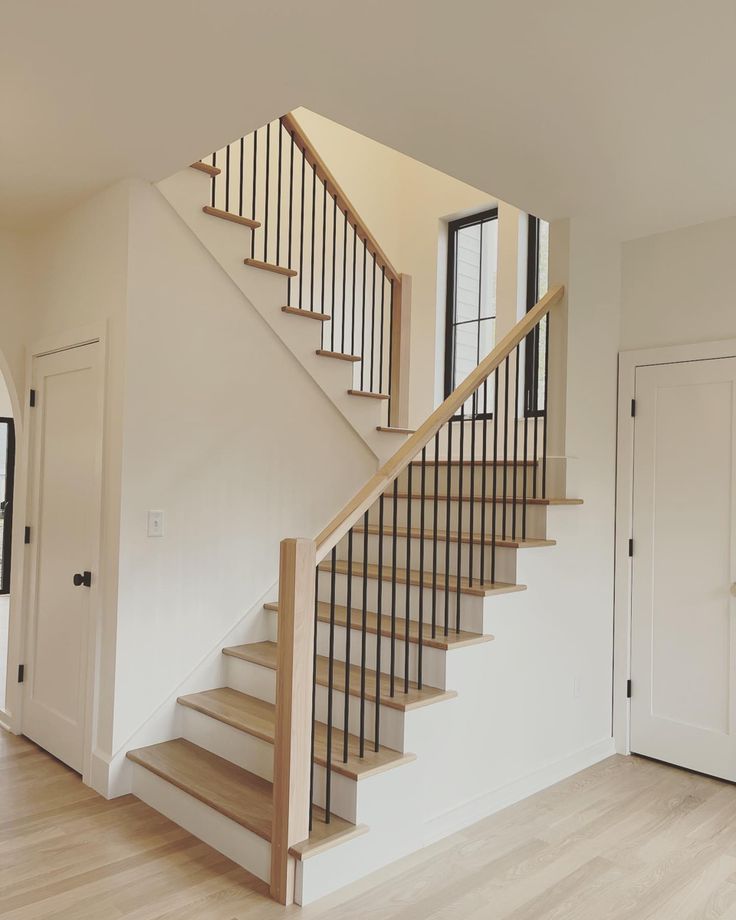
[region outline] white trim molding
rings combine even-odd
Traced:
[[[618,394],[616,514],[613,695],[613,729],[616,751],[622,754],[630,754],[630,706],[627,694],[627,683],[630,678],[631,638],[631,601],[632,579],[628,544],[632,535],[633,503],[634,421],[631,412],[632,401],[635,397],[635,378],[637,368],[645,366],[736,357],[736,338],[727,340],[624,351],[619,354]]]

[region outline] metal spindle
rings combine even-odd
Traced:
[[[350,354],[355,355],[355,316],[356,294],[356,273],[357,243],[358,239],[357,232],[357,224],[353,224],[353,231],[352,264],[352,287],[351,310],[351,335]]]
[[[239,161],[239,196],[238,211],[239,217],[243,215],[244,180],[244,149],[245,139],[243,136],[240,140]]]
[[[481,553],[480,558],[480,582],[482,586],[485,581],[486,517],[487,491],[487,423],[488,419],[487,402],[487,389],[488,379],[486,378],[483,383],[483,403],[484,407],[483,416],[482,441],[482,477],[481,488],[482,492],[481,509],[480,540]]]
[[[348,763],[348,748],[350,705],[351,648],[352,618],[352,589],[353,567],[353,527],[348,533],[347,585],[346,592],[346,624],[345,647],[345,675],[344,698],[343,741],[343,762]]]
[[[325,822],[330,824],[331,816],[331,810],[332,746],[333,702],[334,674],[335,605],[336,573],[336,547],[333,547],[331,554],[330,614],[329,638],[328,675],[327,722],[326,780],[325,797]]]
[[[391,398],[391,369],[393,365],[393,327],[394,289],[394,281],[392,277],[389,282],[390,302],[389,331],[389,354],[387,374],[387,387],[386,391],[389,396],[388,421],[390,427],[394,418],[393,401]]]
[[[469,586],[473,586],[473,572],[474,542],[475,538],[474,531],[475,476],[476,470],[476,431],[477,409],[478,403],[477,399],[478,391],[476,391],[474,400],[476,407],[476,411],[471,418],[471,457],[470,480],[469,528],[469,549],[468,582]],[[483,542],[481,538],[481,557],[483,554]]]
[[[465,416],[465,403],[462,404],[460,412],[460,429],[459,460],[458,467],[459,473],[458,477],[459,481],[458,488],[459,499],[458,512],[457,553],[456,578],[456,632],[460,633],[461,605],[461,583],[462,561],[462,528],[464,497],[463,489],[464,467]],[[448,542],[451,536],[448,532],[447,536]]]
[[[542,498],[547,498],[547,484],[546,480],[547,472],[547,448],[548,414],[547,410],[548,402],[548,365],[549,351],[550,329],[550,314],[547,312],[545,327],[545,357],[544,380],[544,417],[543,440],[542,479]]]
[[[367,596],[368,574],[369,518],[369,514],[366,510],[363,520],[363,581],[361,635],[361,666],[360,689],[360,719],[359,742],[359,755],[362,760],[365,753],[365,717],[366,695],[366,668],[367,646]],[[380,620],[378,631],[380,643]]]
[[[300,215],[299,238],[299,258],[298,291],[298,305],[301,310],[303,307],[303,274],[304,252],[304,232],[305,210],[305,184],[306,162],[306,155],[302,149],[300,195]]]
[[[508,421],[509,399],[509,360],[507,355],[504,362],[504,428],[503,451],[503,474],[502,539],[506,540],[507,532],[507,506],[508,490],[507,486],[508,480]]]
[[[345,336],[346,314],[346,296],[347,274],[347,240],[348,214],[347,209],[343,214],[344,229],[343,230],[343,256],[342,279],[342,308],[341,331],[341,353],[345,354]]]
[[[331,345],[330,350],[335,352],[335,334],[336,312],[335,306],[336,278],[336,245],[337,239],[336,235],[337,221],[337,197],[333,196],[332,242],[331,301],[332,305],[331,310]]]
[[[381,272],[382,279],[381,284],[380,324],[380,340],[379,363],[379,392],[387,392],[383,388],[384,347],[384,322],[385,300],[385,286],[386,282],[385,273],[385,267],[382,267]]]
[[[522,489],[521,532],[521,539],[526,540],[527,506],[527,496],[528,456],[528,437],[529,421],[527,412],[524,413],[523,459]],[[525,361],[528,361],[529,351],[528,348],[525,352]],[[528,379],[528,369],[525,365],[525,379]],[[536,465],[534,469],[536,474]]]
[[[447,425],[447,440],[446,501],[445,556],[445,570],[444,581],[445,585],[444,596],[444,636],[449,635],[449,603],[450,599],[449,582],[450,554],[450,543],[449,536],[451,528],[451,497],[452,493],[451,480],[452,438],[453,421],[451,419]],[[462,503],[460,498],[459,507]]]
[[[418,618],[418,646],[417,681],[418,689],[422,689],[423,681],[422,677],[423,651],[424,607],[424,575],[425,553],[425,505],[426,483],[426,446],[422,449],[421,460],[420,512],[420,543],[419,580],[420,584]],[[409,505],[412,499],[409,498]]]
[[[311,833],[313,823],[314,777],[315,744],[316,726],[317,718],[316,713],[317,637],[318,623],[319,595],[319,565],[315,571],[315,596],[313,642],[313,670],[311,712],[311,747],[310,770],[310,792],[309,829]]]
[[[539,356],[539,339],[540,323],[534,327],[533,334],[533,360],[532,385],[532,394],[530,400],[534,417],[533,440],[533,457],[536,462],[538,459],[538,432],[539,410],[538,390]],[[535,473],[532,484],[532,494],[535,499],[537,496],[537,470],[535,465]]]
[[[436,637],[436,628],[437,598],[438,540],[437,536],[438,530],[439,496],[439,452],[440,434],[438,430],[435,436],[434,451],[433,515],[433,550],[432,573],[432,618],[431,635],[434,640]]]
[[[327,226],[327,180],[323,179],[323,201],[322,224],[322,252],[321,275],[321,299],[319,312],[325,313],[325,278],[326,256]],[[321,348],[324,348],[325,341],[325,322],[320,322],[321,332],[320,342]]]
[[[211,176],[211,207],[215,208],[216,204],[216,175]],[[217,157],[215,152],[213,152],[212,157],[212,166],[216,168]]]
[[[289,193],[288,216],[288,269],[292,268],[293,228],[293,196],[294,174],[294,151],[296,144],[293,130],[291,136],[290,162],[289,173]],[[292,280],[290,275],[287,279],[287,303],[291,305],[291,286]]]
[[[256,218],[257,180],[257,156],[258,134],[258,128],[253,134],[253,148],[252,171],[252,212],[251,216],[254,221]],[[255,258],[256,229],[251,232],[251,258]]]
[[[281,240],[282,202],[282,145],[284,129],[279,120],[278,139],[277,194],[277,213],[276,217],[277,221],[276,240],[276,264],[280,264]]]
[[[396,601],[397,569],[397,539],[396,535],[397,527],[398,482],[395,478],[393,486],[393,518],[392,541],[391,616],[390,665],[390,679],[389,694],[393,698],[395,694],[395,653],[396,631]]]
[[[365,363],[364,358],[365,353],[364,350],[365,312],[366,292],[366,278],[367,256],[367,247],[364,242],[363,247],[362,274],[362,310],[363,316],[361,354],[362,359],[360,369],[360,388],[362,391],[364,384],[364,367]]]
[[[494,374],[493,444],[492,501],[491,568],[491,584],[495,584],[496,546],[497,522],[497,474],[498,466],[497,462],[498,446],[498,412],[499,390],[499,367],[496,367]]]
[[[408,693],[409,687],[409,648],[410,626],[411,574],[411,542],[412,538],[411,525],[411,514],[412,502],[411,497],[407,502],[406,545],[406,569],[405,592],[405,619],[404,642],[404,693]],[[407,469],[408,494],[412,496],[412,484],[413,466],[410,462]],[[419,589],[421,594],[422,588],[421,583]]]
[[[516,540],[517,522],[518,473],[518,432],[519,410],[519,361],[520,353],[519,346],[517,344],[515,354],[515,390],[514,413],[513,450],[513,489],[512,512],[512,539]]]
[[[229,211],[230,193],[230,170],[231,146],[229,143],[226,148],[225,177],[225,211]]]
[[[309,309],[314,312],[314,277],[315,255],[316,225],[316,196],[317,174],[316,164],[313,164],[312,181],[311,221],[311,236],[310,259],[310,296]]]
[[[382,615],[383,559],[384,519],[384,494],[382,493],[379,498],[378,564],[377,597],[376,609],[377,613],[376,648],[375,689],[374,736],[374,750],[378,752],[380,745],[380,712],[381,678],[382,627],[383,623]]]
[[[263,227],[264,247],[264,252],[263,261],[268,263],[268,231],[270,198],[270,148],[271,122],[266,125],[265,169],[264,198],[264,223]]]

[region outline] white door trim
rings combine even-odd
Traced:
[[[103,528],[102,510],[104,506],[102,491],[108,382],[109,338],[107,324],[103,322],[87,325],[38,340],[25,348],[25,386],[20,398],[23,413],[22,442],[17,444],[15,493],[16,501],[16,534],[21,534],[31,512],[31,442],[28,397],[32,384],[34,358],[96,342],[100,345],[101,377],[101,390],[99,403],[101,440],[96,463],[95,487],[100,539],[91,559],[92,571],[98,573],[90,590],[90,638],[88,654],[88,676],[85,709],[85,744],[83,770],[83,782],[91,784],[92,753],[96,745],[96,718],[98,699],[99,674],[98,663],[100,656],[103,586],[101,547]],[[13,585],[9,623],[8,674],[15,674],[25,658],[28,645],[29,566],[25,565],[25,552],[16,552],[13,558]],[[5,726],[19,735],[22,731],[23,719],[22,705],[23,701],[22,686],[11,680],[8,685]],[[24,548],[22,537],[13,544]]]
[[[630,707],[627,695],[627,683],[630,678],[631,649],[632,597],[631,562],[628,553],[629,540],[632,534],[634,443],[634,421],[631,415],[631,406],[635,390],[635,375],[638,367],[683,362],[736,357],[736,338],[727,340],[626,351],[619,353],[618,395],[616,516],[615,563],[613,701],[613,732],[617,753],[630,754]]]

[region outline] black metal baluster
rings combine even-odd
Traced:
[[[336,243],[337,239],[336,235],[337,221],[337,198],[333,196],[332,244],[332,267],[331,290],[331,301],[332,305],[331,312],[331,343],[330,350],[335,352],[335,340],[336,306],[335,300],[336,288]]]
[[[378,564],[377,595],[376,609],[377,613],[376,648],[375,689],[374,736],[374,750],[378,752],[380,745],[380,711],[381,677],[382,628],[383,620],[382,616],[383,556],[384,524],[384,494],[382,493],[379,498]]]
[[[457,556],[456,575],[456,632],[460,633],[461,605],[461,584],[462,562],[462,529],[464,498],[463,488],[464,470],[465,411],[465,402],[460,408],[460,434],[458,472],[458,489],[460,500],[458,506]],[[450,536],[448,532],[448,542]]]
[[[397,544],[397,538],[396,534],[397,528],[398,482],[395,478],[393,486],[393,518],[392,541],[392,555],[391,628],[390,669],[390,683],[389,692],[392,699],[395,694],[395,658],[396,624]]]
[[[321,276],[321,300],[319,312],[325,313],[325,277],[326,255],[327,227],[327,180],[323,179],[323,201],[322,224],[322,253]],[[325,339],[325,323],[321,322],[321,337],[320,346],[324,349]]]
[[[539,410],[538,387],[539,389],[539,335],[540,325],[539,323],[534,327],[533,334],[533,359],[534,363],[532,375],[532,399],[534,419],[533,436],[533,457],[535,461],[535,473],[532,483],[532,494],[535,499],[537,496],[537,471],[536,462],[538,459],[538,432]]]
[[[513,490],[512,513],[512,539],[516,540],[517,520],[518,475],[518,433],[519,411],[519,360],[520,354],[519,345],[517,344],[515,352],[515,389],[514,412],[513,451]]]
[[[211,179],[211,207],[215,208],[216,204],[216,180],[217,176],[213,175]],[[212,155],[212,163],[213,167],[216,167],[217,157],[216,150]]]
[[[345,648],[345,674],[344,697],[343,742],[343,762],[348,763],[348,751],[350,700],[351,653],[352,599],[353,557],[353,527],[348,533],[347,583],[346,592],[346,625]]]
[[[258,135],[258,128],[253,134],[253,149],[252,168],[253,172],[252,179],[252,220],[256,219],[257,183],[257,157]],[[251,258],[255,259],[256,229],[251,231]]]
[[[231,146],[229,143],[226,148],[225,179],[225,211],[229,211],[230,193],[230,170]]]
[[[362,277],[362,303],[363,317],[365,317],[366,287],[367,248],[364,242],[363,244]],[[364,349],[361,345],[361,352],[360,381],[360,389],[363,390],[364,368]],[[363,342],[364,340],[364,321],[363,323]]]
[[[394,296],[394,281],[390,278],[389,287],[390,308],[389,317],[389,354],[387,374],[387,388],[385,392],[389,395],[388,422],[390,427],[393,423],[393,419],[395,414],[393,408],[393,401],[391,398],[391,372],[393,357],[393,322]]]
[[[523,469],[523,478],[522,487],[523,491],[521,517],[521,539],[526,540],[527,508],[528,480],[527,481],[528,472],[528,437],[529,421],[527,412],[525,410],[524,418],[523,457],[524,462]],[[528,361],[529,350],[525,348],[525,361]],[[528,380],[528,369],[525,365],[525,372],[524,377]],[[536,474],[536,465],[533,472]]]
[[[371,325],[370,348],[370,380],[369,389],[371,392],[381,392],[380,387],[380,380],[378,391],[374,390],[374,373],[375,351],[376,315],[376,262],[374,256],[373,271],[373,279],[371,309]]]
[[[507,532],[507,506],[508,490],[507,486],[508,472],[508,419],[509,397],[509,360],[507,355],[504,362],[504,428],[503,451],[503,478],[502,535],[502,539],[506,540]]]
[[[268,263],[268,228],[269,220],[270,194],[270,142],[271,122],[266,125],[265,169],[264,200],[264,217],[263,234],[264,238],[263,261]]]
[[[475,538],[474,531],[475,473],[476,475],[476,432],[478,400],[477,401],[478,391],[475,392],[471,405],[475,404],[476,410],[471,417],[471,451],[470,484],[469,527],[469,551],[468,580],[469,586],[473,586],[473,574],[474,542]],[[482,555],[482,541],[481,543],[481,557]]]
[[[329,639],[328,674],[327,725],[326,778],[325,801],[325,822],[330,824],[331,816],[331,809],[332,747],[333,701],[334,675],[334,650],[335,616],[336,561],[336,547],[333,547],[331,554],[330,618]]]
[[[312,180],[311,225],[310,273],[310,296],[309,309],[314,312],[314,277],[315,255],[316,225],[316,193],[317,175],[316,164],[313,164]]]
[[[303,273],[304,251],[304,231],[305,209],[305,185],[306,155],[302,149],[301,174],[300,203],[299,251],[298,299],[298,305],[301,310],[303,307]]]
[[[480,534],[480,582],[482,586],[485,582],[486,530],[487,479],[487,426],[488,416],[487,391],[488,377],[483,381],[483,404],[482,453],[482,479],[481,488],[482,492]]]
[[[418,689],[422,690],[423,680],[423,637],[424,615],[424,576],[425,554],[425,506],[426,484],[426,446],[422,449],[421,462],[420,527],[420,545],[419,578],[420,584],[418,618],[417,683]]]
[[[433,552],[432,575],[432,621],[431,634],[433,639],[436,639],[437,587],[438,553],[438,539],[439,489],[439,455],[440,433],[439,431],[435,434],[434,453],[433,514]]]
[[[411,498],[407,503],[406,542],[406,570],[405,593],[405,623],[404,646],[404,693],[408,693],[409,687],[409,652],[410,620],[411,578],[411,542],[412,538],[411,525],[411,513],[412,503]],[[412,495],[413,464],[410,462],[407,469],[408,494]],[[422,590],[421,584],[418,590]]]
[[[276,242],[276,264],[280,264],[281,242],[282,199],[282,146],[284,128],[279,120],[278,139],[278,157],[277,180],[277,219]]]
[[[294,150],[296,145],[294,133],[292,130],[291,137],[289,180],[288,228],[288,268],[292,269],[293,229],[293,196],[294,174]],[[287,279],[287,304],[291,304],[291,289],[292,279],[290,275]]]
[[[355,318],[356,296],[356,273],[357,243],[358,239],[357,232],[357,223],[353,227],[352,268],[352,289],[351,312],[351,335],[350,354],[355,355]]]
[[[550,314],[547,312],[545,327],[545,356],[544,379],[544,417],[543,440],[542,477],[542,498],[547,498],[547,443],[548,421],[548,367],[549,351],[550,329]]]
[[[381,268],[381,281],[380,330],[379,374],[379,392],[387,392],[383,388],[384,349],[384,321],[385,299],[385,286],[386,282],[385,273],[385,267]]]
[[[368,574],[369,512],[365,511],[363,522],[364,531],[363,536],[363,581],[361,635],[361,671],[360,694],[360,720],[359,743],[359,756],[363,759],[365,752],[365,717],[366,695],[366,667],[367,645],[367,596]],[[380,622],[378,632],[380,642]]]
[[[310,766],[309,829],[311,833],[313,823],[314,777],[315,744],[316,726],[317,719],[316,708],[317,666],[317,641],[319,598],[319,565],[315,571],[315,597],[313,643],[313,673],[311,707],[311,753]]]
[[[347,240],[348,214],[347,209],[343,214],[344,227],[343,234],[343,257],[342,280],[342,308],[341,331],[341,353],[345,354],[345,335],[346,313],[346,296],[347,274]]]
[[[450,556],[450,541],[449,536],[451,529],[451,506],[452,486],[451,482],[452,436],[453,423],[452,418],[447,425],[447,458],[446,481],[446,521],[445,544],[445,571],[444,580],[445,584],[444,597],[444,636],[449,635],[449,603],[450,599],[449,580]],[[462,500],[458,499],[458,508],[461,508]]]
[[[497,523],[497,476],[498,466],[497,462],[498,444],[498,429],[499,375],[499,367],[496,367],[494,375],[493,441],[492,498],[492,523],[491,546],[491,585],[496,582],[496,545]]]

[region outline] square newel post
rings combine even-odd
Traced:
[[[412,276],[402,273],[394,283],[391,308],[391,351],[389,424],[393,427],[409,427],[409,382],[410,348],[411,300]]]
[[[309,837],[313,662],[316,550],[315,541],[304,539],[284,539],[280,547],[278,631],[273,786],[273,825],[272,829],[270,891],[273,898],[283,904],[292,903],[294,895],[294,859],[289,856],[289,848]]]

